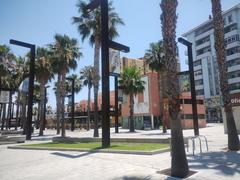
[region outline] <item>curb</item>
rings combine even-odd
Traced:
[[[108,153],[125,154],[142,155],[153,155],[168,152],[170,151],[170,148],[165,148],[160,150],[150,151],[133,151],[123,150],[116,150],[104,149],[92,150],[81,148],[83,149],[69,148],[63,148],[45,147],[33,147],[15,146],[9,146],[6,148],[10,149],[14,149],[29,150],[39,150],[56,151],[68,151],[85,152],[102,153]]]

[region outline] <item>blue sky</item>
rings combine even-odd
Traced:
[[[77,31],[76,26],[72,24],[72,17],[79,15],[76,6],[77,0],[0,0],[0,44],[8,44],[17,55],[23,55],[27,52],[25,49],[11,45],[9,45],[9,39],[15,39],[35,44],[38,46],[43,46],[53,42],[53,37],[56,33],[65,34],[78,39],[84,57],[80,59],[78,67],[75,73],[79,74],[80,69],[86,65],[93,65],[93,49],[87,41],[83,43]],[[118,27],[120,36],[115,40],[121,43],[130,46],[131,52],[127,54],[121,54],[121,56],[136,58],[142,57],[150,42],[155,42],[161,39],[162,35],[161,31],[160,18],[161,11],[159,6],[160,0],[113,0],[116,11],[125,22],[125,26]],[[185,32],[206,21],[211,13],[211,0],[179,0],[178,13],[177,35],[178,37]],[[222,5],[224,11],[239,3],[239,0],[222,0]],[[187,69],[185,62],[186,58],[184,55],[185,47],[180,46],[180,51],[181,67],[183,71]],[[76,102],[78,102],[82,99],[86,99],[87,95],[87,89],[85,87],[76,97]],[[55,108],[55,95],[50,87],[49,93],[50,99],[49,104]]]

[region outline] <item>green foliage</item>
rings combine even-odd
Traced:
[[[82,85],[82,80],[75,74],[73,74],[69,76],[68,75],[67,79],[74,79],[74,91],[75,93],[79,93],[82,88],[83,84]],[[66,84],[65,88],[66,86],[66,91],[67,93],[71,93],[72,91],[72,82],[73,81],[69,80],[65,82],[67,83]]]
[[[68,71],[71,69],[75,69],[77,66],[77,62],[76,60],[80,58],[82,55],[80,51],[80,50],[77,39],[68,37],[69,36],[65,35],[56,34],[54,38],[55,40],[55,42],[54,43],[49,45],[51,52],[51,60],[54,73],[60,73],[63,69],[67,68],[67,72]]]
[[[95,78],[94,75],[94,67],[92,66],[87,66],[83,68],[80,72],[80,77],[83,81],[83,85],[85,86],[89,86],[91,88],[93,85],[93,79]],[[96,78],[98,78],[97,76]]]
[[[125,94],[134,94],[136,95],[138,93],[143,92],[144,88],[144,86],[145,82],[141,80],[141,76],[140,71],[136,66],[131,66],[133,67],[129,67],[125,68],[121,74],[119,82],[119,85]]]
[[[151,43],[149,47],[149,49],[147,49],[145,55],[144,54],[144,59],[145,59],[147,64],[149,65],[150,69],[154,70],[158,72],[162,72],[165,71],[165,60],[163,54],[163,43],[164,42],[160,41],[156,43]]]
[[[95,42],[96,44],[96,38],[100,43],[101,35],[100,37],[101,30],[100,26],[101,26],[100,22],[101,22],[100,8],[98,8],[91,12],[87,12],[86,7],[88,3],[82,0],[79,0],[77,5],[80,16],[77,17],[73,17],[73,24],[76,24],[79,32],[82,37],[82,41],[83,41],[90,36],[89,41],[92,46]],[[123,21],[118,15],[115,11],[115,9],[113,6],[113,1],[109,1],[109,38],[112,39],[118,36],[118,33],[116,27],[118,25],[124,25]]]
[[[49,79],[53,78],[53,73],[51,61],[51,56],[50,52],[47,48],[39,47],[38,46],[36,53],[35,70],[35,72],[36,78],[39,83],[43,82],[45,85]]]

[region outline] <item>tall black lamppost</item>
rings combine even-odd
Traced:
[[[179,39],[178,37],[178,42],[182,43],[183,45],[187,46],[188,54],[188,59],[189,71],[190,77],[191,91],[192,105],[193,119],[194,131],[194,135],[197,136],[199,135],[198,118],[197,107],[196,92],[195,88],[194,73],[193,61],[192,48],[192,43],[186,40],[181,37]]]
[[[47,88],[51,87],[49,86],[45,86],[45,93],[44,106],[44,117],[43,128],[45,131],[46,123],[46,111],[47,97]]]
[[[109,27],[108,25],[109,21],[108,4],[108,0],[94,0],[89,4],[87,5],[87,9],[88,11],[92,11],[100,6],[101,10],[101,49],[102,71],[102,146],[103,148],[111,146],[110,145],[110,112],[109,83],[109,48],[115,49],[118,50],[125,52],[129,52],[130,48],[125,46],[109,40]]]
[[[33,100],[34,82],[34,77],[35,59],[35,46],[36,45],[10,39],[10,44],[13,44],[19,46],[25,47],[30,49],[31,51],[30,56],[31,54],[30,60],[30,64],[29,79],[28,96],[28,109],[27,114],[26,131],[26,140],[30,140],[31,139],[32,123],[32,114]]]
[[[75,110],[75,106],[74,108],[75,104],[75,96],[74,91],[75,83],[75,79],[73,78],[66,78],[66,79],[71,81],[71,131],[74,131],[75,127],[74,116]]]

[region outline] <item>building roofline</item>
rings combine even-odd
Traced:
[[[213,20],[211,19],[208,20],[202,23],[196,27],[190,30],[183,34],[181,35],[184,37],[185,37],[198,29],[203,26],[211,22]],[[222,13],[224,15],[232,11],[232,10],[239,9],[240,9],[240,3],[238,3],[238,4],[227,10]]]

